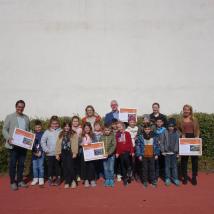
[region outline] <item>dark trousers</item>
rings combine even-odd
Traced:
[[[95,166],[94,161],[84,161],[84,156],[82,153],[81,158],[81,177],[83,180],[87,180],[90,181],[95,180]]]
[[[62,156],[61,154],[62,161],[63,171],[63,175],[65,182],[65,184],[69,184],[70,185],[72,181],[75,181],[76,180],[75,171],[75,162],[70,151],[62,151]]]
[[[115,160],[114,170],[116,175],[121,175],[121,169],[120,164],[120,160],[121,159],[117,158]]]
[[[10,158],[9,163],[9,172],[11,185],[13,182],[14,184],[16,180],[15,179],[17,174],[17,182],[19,182],[23,181],[24,161],[25,162],[27,150],[23,148],[15,146],[14,147],[14,148],[10,150],[10,155],[9,153]]]
[[[186,180],[188,179],[187,167],[188,165],[188,160],[190,156],[182,156],[181,159],[181,165],[182,175],[185,181]],[[196,177],[198,174],[198,156],[191,156],[192,168],[192,177]]]
[[[148,178],[151,182],[155,182],[156,177],[155,176],[155,158],[153,157],[143,157],[142,162],[142,178],[143,182],[148,182]]]
[[[76,158],[74,160],[75,164],[74,162],[75,166],[75,174],[76,176],[80,176],[81,178],[81,157],[79,153]]]
[[[182,156],[181,159],[181,165],[182,175],[185,181],[186,180],[188,179],[187,168],[188,164],[188,160],[190,156]],[[198,174],[198,156],[191,156],[192,168],[192,177],[196,177]],[[186,133],[185,136],[187,138],[193,138],[195,137],[193,133]]]
[[[60,161],[56,160],[56,157],[54,156],[47,156],[48,172],[48,178],[52,178],[54,176],[60,177],[61,175],[61,170]]]
[[[122,176],[123,180],[126,180],[128,176],[131,176],[131,165],[130,156],[129,152],[125,152],[125,153],[119,155],[119,156],[121,171]]]

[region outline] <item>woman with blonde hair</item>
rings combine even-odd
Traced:
[[[198,120],[194,117],[193,112],[193,107],[187,104],[183,106],[183,110],[181,118],[178,124],[178,127],[181,133],[182,138],[198,138],[200,134],[200,130]],[[198,173],[198,156],[191,156],[192,168],[192,180],[191,180],[193,185],[197,185],[197,178],[196,180]],[[187,184],[188,180],[187,168],[189,156],[182,156],[181,159],[181,167],[183,179],[183,184]]]

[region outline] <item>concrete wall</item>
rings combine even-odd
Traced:
[[[0,0],[0,95],[1,99],[0,110],[0,119],[4,118],[6,114],[13,111],[15,101],[21,98],[27,101],[26,113],[32,116],[48,116],[52,114],[67,115],[78,112],[82,115],[87,104],[93,104],[99,113],[103,114],[109,110],[109,103],[111,99],[117,99],[121,106],[137,107],[140,113],[146,113],[151,111],[151,104],[155,101],[160,102],[163,113],[180,112],[184,103],[191,103],[196,111],[213,112],[214,82],[214,1],[208,0],[81,0]]]

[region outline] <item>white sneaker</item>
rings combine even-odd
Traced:
[[[33,178],[33,182],[32,180],[31,185],[33,186],[37,184],[38,184],[39,179],[37,178]]]
[[[73,189],[77,187],[76,182],[74,180],[71,185],[71,189],[72,187]]]
[[[44,185],[44,178],[39,178],[39,185]]]
[[[93,179],[91,182],[91,186],[94,187],[96,187],[96,183]]]
[[[89,186],[89,181],[87,180],[85,180],[84,185],[85,187],[89,187],[90,185]]]
[[[69,187],[69,184],[65,184],[64,187],[66,189],[70,188]]]
[[[122,179],[121,180],[122,177],[119,173],[117,176],[117,180],[119,183]]]
[[[80,176],[78,176],[77,179],[78,182],[82,181],[81,180]]]

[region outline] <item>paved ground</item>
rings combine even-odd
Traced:
[[[175,214],[214,214],[214,174],[207,174],[201,173],[198,179],[199,184],[195,187],[190,184],[186,186],[182,185],[179,188],[173,185],[169,187],[165,187],[164,183],[160,180],[158,187],[155,189],[150,186],[146,189],[139,183],[134,182],[127,187],[123,187],[122,183],[117,183],[115,188],[107,188],[103,186],[101,180],[95,188],[86,189],[80,184],[77,189],[64,189],[62,184],[60,187],[53,187],[49,188],[47,185],[43,188],[35,187],[31,187],[14,192],[10,191],[8,177],[0,177],[0,214],[23,214],[27,213],[32,214],[65,214],[74,213],[79,214],[88,213],[99,213],[103,214],[110,213],[118,213],[125,214],[138,213],[151,214],[155,213],[164,214],[168,213]]]

